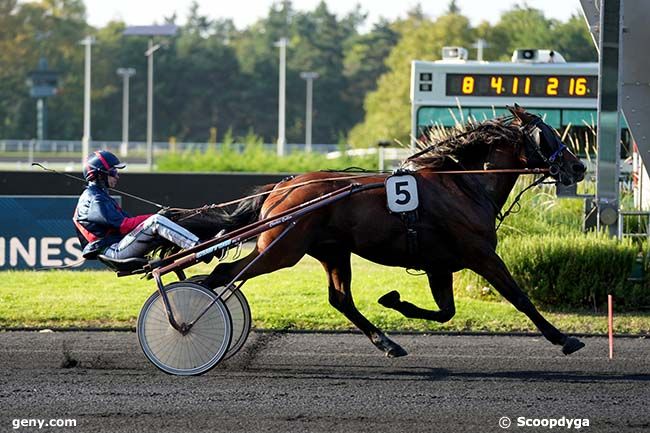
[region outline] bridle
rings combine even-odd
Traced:
[[[541,126],[544,122],[538,115],[532,115],[532,120],[521,126],[520,129],[524,137],[527,152],[530,147],[538,157],[548,165],[549,169],[549,174],[554,177],[560,173],[560,164],[556,160],[563,152],[567,148],[561,140],[553,140],[559,144],[550,156],[547,157],[541,149],[540,136],[545,134]],[[551,140],[546,140],[548,144]]]

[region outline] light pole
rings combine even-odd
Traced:
[[[131,76],[135,75],[136,72],[134,68],[118,68],[116,73],[123,78],[123,95],[122,128],[122,142],[120,148],[120,156],[126,157],[128,153],[129,129],[129,80]]]
[[[153,61],[154,57],[153,54],[161,47],[160,44],[153,45],[153,38],[149,38],[148,50],[144,53],[148,58],[148,69],[147,92],[147,135],[146,139],[147,153],[147,167],[149,171],[152,171],[153,165]]]
[[[483,61],[483,49],[489,46],[484,39],[480,38],[478,38],[476,43],[472,45],[475,48],[477,48],[477,60],[479,61]]]
[[[138,26],[129,26],[124,30],[123,35],[128,36],[149,36],[148,48],[144,54],[148,59],[147,99],[147,167],[150,172],[153,167],[153,54],[162,46],[159,44],[153,45],[153,36],[172,36],[176,34],[177,30],[177,26],[169,23],[164,25]]]
[[[306,113],[305,136],[305,152],[312,152],[312,111],[313,89],[313,81],[318,78],[319,78],[319,74],[315,72],[301,72],[300,77],[306,80]]]
[[[84,87],[84,127],[82,141],[82,165],[84,164],[89,154],[90,149],[91,131],[91,121],[90,123],[91,105],[90,96],[91,90],[91,47],[95,42],[95,38],[91,36],[88,36],[81,41],[80,44],[85,46],[85,64]]]
[[[274,45],[280,49],[279,54],[279,94],[278,117],[278,129],[277,152],[278,156],[284,156],[285,152],[286,137],[285,134],[285,110],[286,88],[286,49],[288,42],[288,38],[282,38],[274,44]]]

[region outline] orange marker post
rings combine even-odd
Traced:
[[[613,359],[613,298],[610,293],[608,296],[608,326],[609,348],[609,359]]]

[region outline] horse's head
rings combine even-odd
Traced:
[[[524,138],[524,145],[522,159],[528,168],[548,168],[551,176],[558,181],[565,185],[571,185],[584,179],[586,167],[567,147],[562,141],[557,131],[545,123],[539,116],[527,112],[516,103],[514,107],[507,107],[520,124]]]

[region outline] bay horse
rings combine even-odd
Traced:
[[[516,104],[508,108],[513,115],[468,126],[467,131],[433,143],[430,151],[414,155],[407,160],[413,166],[419,197],[417,217],[410,227],[417,233],[417,250],[409,247],[410,240],[403,218],[387,210],[386,191],[382,188],[360,192],[301,217],[294,228],[240,277],[244,280],[295,265],[306,253],[320,261],[327,275],[330,304],[344,315],[369,338],[374,345],[389,357],[406,356],[406,351],[388,337],[356,309],[351,290],[351,253],[382,265],[426,271],[431,292],[439,310],[427,310],[401,300],[398,291],[391,291],[378,300],[384,306],[396,310],[405,316],[445,323],[455,315],[455,307],[452,286],[452,273],[467,268],[484,277],[500,294],[528,317],[551,343],[562,346],[563,353],[569,355],[585,346],[582,342],[559,331],[541,315],[515,281],[496,251],[497,239],[495,223],[519,175],[516,169],[547,169],[556,181],[569,185],[584,179],[586,167],[562,142],[557,132],[536,115],[527,112]],[[217,229],[229,224],[235,226],[274,215],[352,183],[367,184],[385,181],[387,175],[379,174],[351,179],[350,173],[312,172],[267,187],[273,189],[266,199],[252,198],[229,216],[204,214],[193,221],[187,218],[182,224],[194,231]],[[282,232],[286,224],[280,225],[258,236],[256,247],[249,255],[234,262],[218,264],[202,284],[215,288],[228,283]],[[469,171],[486,169],[495,173],[477,174],[437,173],[441,171]]]

